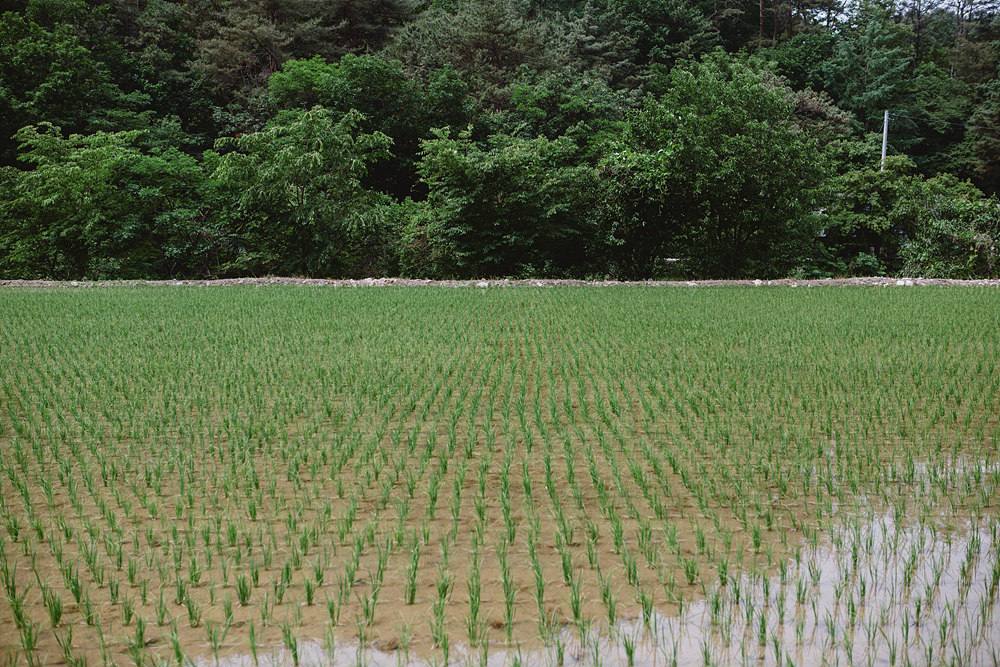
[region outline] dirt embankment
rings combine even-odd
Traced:
[[[0,280],[0,287],[47,288],[141,287],[182,286],[243,286],[296,285],[324,287],[432,286],[453,288],[470,287],[476,288],[515,287],[590,287],[627,286],[684,287],[758,286],[811,287],[834,286],[873,286],[877,287],[952,286],[1000,287],[1000,280],[961,280],[930,278],[901,278],[871,277],[812,280],[787,279],[775,280],[711,280],[689,281],[591,281],[558,279],[498,280],[428,280],[399,278],[323,279],[280,277],[261,277],[257,278],[236,278],[205,280],[113,281]]]

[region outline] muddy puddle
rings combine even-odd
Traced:
[[[468,664],[501,667],[509,665],[631,665],[657,667],[663,665],[891,665],[924,664],[993,665],[1000,661],[1000,623],[998,617],[1000,569],[999,520],[987,517],[976,526],[958,520],[910,525],[900,524],[889,514],[851,520],[834,527],[815,549],[808,549],[778,566],[777,574],[739,576],[703,591],[703,596],[672,617],[659,614],[618,622],[611,630],[597,618],[583,625],[563,625],[543,647],[526,650],[509,646],[470,647],[460,642],[420,658],[398,645],[387,651],[351,640],[301,641],[296,659],[285,645],[259,647],[256,663],[268,667],[336,665],[363,666]],[[220,660],[219,667],[252,667],[256,662],[251,655],[231,655]],[[213,659],[196,659],[198,667],[215,666]],[[941,524],[956,526],[944,533]]]

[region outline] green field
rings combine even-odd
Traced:
[[[0,665],[216,664],[589,664],[995,664],[1000,658],[999,537],[1000,290],[968,288],[495,288],[120,287],[0,290]]]

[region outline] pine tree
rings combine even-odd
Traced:
[[[237,97],[265,84],[269,76],[280,69],[283,62],[292,57],[302,58],[317,55],[332,60],[342,55],[379,47],[393,30],[399,27],[411,16],[416,4],[415,0],[230,0],[226,3],[217,0],[218,6],[210,23],[210,35],[199,42],[197,70],[215,82],[219,89]]]
[[[908,69],[912,61],[912,47],[909,43],[910,28],[893,22],[889,11],[890,6],[877,0],[865,0],[852,17],[849,28],[835,46],[832,58],[823,65],[826,82],[825,89],[839,102],[840,106],[853,112],[858,122],[868,129],[881,127],[883,109],[901,107]]]
[[[571,63],[572,41],[560,15],[540,11],[534,12],[520,4],[507,0],[469,0],[450,12],[444,9],[432,8],[401,30],[385,52],[388,57],[400,60],[411,75],[425,78],[435,71],[450,66],[462,74],[469,83],[471,93],[487,106],[505,106],[510,96],[509,86],[517,78],[519,70],[549,71]]]

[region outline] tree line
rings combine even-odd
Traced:
[[[898,274],[968,278],[1000,275],[1000,78],[1000,5],[979,0],[534,0],[0,0],[0,276],[7,278],[104,279],[261,275],[463,277],[764,277]],[[883,111],[890,111],[888,158],[881,161]]]

